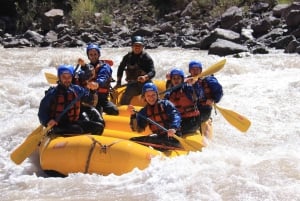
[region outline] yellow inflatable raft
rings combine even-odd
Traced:
[[[84,135],[68,136],[61,137],[55,136],[47,136],[42,140],[39,148],[41,168],[48,173],[55,173],[61,175],[67,175],[71,173],[94,173],[103,175],[114,174],[119,175],[130,172],[135,168],[144,169],[149,165],[153,157],[173,157],[188,154],[190,150],[185,150],[184,146],[180,147],[168,147],[168,151],[160,151],[153,148],[153,144],[140,144],[129,139],[135,137],[139,137],[152,134],[148,127],[143,133],[132,132],[129,123],[130,119],[130,115],[127,111],[127,106],[119,106],[120,115],[116,116],[108,115],[104,114],[104,119],[106,124],[104,132],[101,136],[88,134]],[[202,149],[205,145],[205,137],[198,133],[192,133],[183,137],[184,143],[193,146],[193,151]],[[140,96],[135,96],[131,102],[138,110],[145,104]],[[126,88],[120,88],[114,93],[115,97],[114,101],[117,105]],[[161,92],[164,90],[164,82],[155,82]],[[210,135],[212,133],[211,126],[206,122],[206,128],[209,128]]]
[[[145,146],[129,140],[132,137],[140,136],[139,134],[132,132],[127,132],[105,129],[105,130],[102,136],[94,135],[81,135],[66,137],[45,137],[42,141],[39,148],[40,158],[40,163],[41,167],[44,171],[53,173],[54,172],[63,175],[67,175],[70,173],[95,173],[103,175],[113,174],[120,175],[131,171],[135,168],[144,169],[149,165],[153,157],[171,157],[188,154],[189,151],[178,148],[161,152],[152,148],[151,146]],[[185,140],[198,144],[199,152],[202,148],[203,136],[199,134],[185,136]]]

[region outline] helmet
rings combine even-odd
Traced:
[[[142,94],[144,97],[145,92],[150,91],[156,91],[154,92],[158,93],[158,89],[157,89],[156,85],[150,82],[149,82],[145,84],[144,85],[142,89]]]
[[[202,71],[202,63],[200,61],[196,61],[194,60],[190,62],[189,65],[189,70],[192,68],[197,67],[201,69]]]
[[[139,44],[144,45],[144,38],[141,36],[136,36],[132,37],[132,45],[135,44]]]
[[[182,77],[183,80],[185,76],[183,70],[182,70],[178,68],[173,68],[175,69],[171,70],[170,75],[171,79],[174,75],[178,75]]]
[[[57,74],[59,78],[60,76],[61,75],[65,73],[71,74],[73,77],[74,71],[74,67],[73,65],[69,65],[63,64],[64,65],[60,65],[58,68],[58,70]]]
[[[89,50],[94,49],[98,52],[99,56],[100,54],[100,50],[101,48],[97,45],[92,43],[87,46],[86,51],[87,55],[88,55]]]

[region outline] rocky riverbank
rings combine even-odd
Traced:
[[[245,8],[235,6],[229,8],[217,18],[213,18],[207,14],[206,10],[200,7],[193,1],[186,5],[184,9],[169,13],[159,18],[149,11],[149,1],[132,1],[129,6],[133,10],[125,13],[117,9],[112,13],[113,17],[113,22],[109,25],[101,25],[97,23],[97,19],[101,18],[101,13],[95,13],[94,20],[80,28],[69,25],[66,21],[66,15],[64,9],[52,9],[44,13],[40,25],[33,26],[24,33],[15,35],[10,34],[0,29],[0,44],[5,48],[38,47],[73,47],[84,46],[90,42],[95,42],[106,47],[122,47],[130,45],[130,39],[132,35],[141,35],[145,37],[146,43],[146,48],[156,48],[160,46],[167,47],[177,47],[207,50],[209,54],[213,54],[223,56],[245,52],[249,52],[255,54],[267,54],[270,48],[283,49],[285,53],[296,53],[300,54],[300,2],[296,1],[291,4],[281,4],[273,6],[266,3],[257,3],[252,5],[246,13]]]

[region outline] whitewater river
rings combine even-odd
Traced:
[[[59,200],[74,201],[97,200],[106,201],[110,200],[127,201],[194,201],[300,201],[300,56],[296,54],[284,54],[278,51],[265,55],[251,55],[240,59],[229,56],[225,67],[215,75],[223,86],[225,94],[219,105],[240,113],[249,118],[252,124],[247,133],[242,133],[226,121],[220,113],[213,114],[214,130],[214,137],[207,148],[202,151],[171,159],[162,160],[154,159],[149,167],[142,171],[137,169],[127,174],[120,176],[111,175],[107,176],[78,174],[72,174],[66,178],[47,178],[40,169],[36,153],[19,165],[15,165],[9,158],[10,153],[39,125],[37,114],[39,103],[48,85],[44,76],[44,72],[56,73],[56,66],[62,63],[75,64],[79,56],[86,59],[84,48],[61,49],[26,49],[0,49],[0,142],[0,201],[17,200]],[[174,66],[184,68],[187,73],[188,62],[193,59],[200,59],[203,63],[205,68],[221,60],[221,57],[210,55],[205,51],[160,48],[155,50],[147,50],[154,60],[157,72],[157,78],[164,78],[167,71]],[[111,49],[104,49],[102,51],[102,58],[111,58],[115,63],[113,68],[115,79],[118,65],[124,54],[128,52],[131,48]]]

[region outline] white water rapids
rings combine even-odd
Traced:
[[[252,55],[242,58],[226,57],[227,62],[224,68],[215,75],[223,86],[224,90],[224,95],[219,105],[237,112],[249,118],[252,124],[247,133],[242,133],[228,123],[220,113],[213,114],[214,132],[214,137],[209,146],[201,152],[190,153],[189,155],[163,160],[154,159],[149,167],[142,171],[136,169],[129,173],[121,176],[110,175],[108,176],[80,174],[72,174],[65,178],[47,178],[39,167],[38,156],[34,154],[20,165],[15,165],[10,159],[10,153],[39,125],[37,114],[39,103],[48,85],[44,76],[44,72],[56,73],[56,66],[63,63],[75,65],[78,58],[82,57],[87,61],[84,48],[60,49],[49,48],[45,49],[30,48],[20,49],[0,49],[0,138],[1,142],[0,151],[0,201],[15,200],[59,200],[74,201],[99,200],[138,201],[142,200],[151,201],[188,201],[192,200],[213,201],[300,201],[300,54],[284,54],[280,51],[273,51],[269,54],[263,55]],[[147,50],[154,60],[158,78],[164,79],[166,72],[174,66],[183,68],[187,74],[188,62],[193,59],[201,60],[205,68],[221,60],[218,56],[208,55],[206,51],[198,51],[173,48],[161,48],[153,50]],[[122,58],[131,48],[102,49],[102,57],[114,60],[114,79],[119,64]]]

